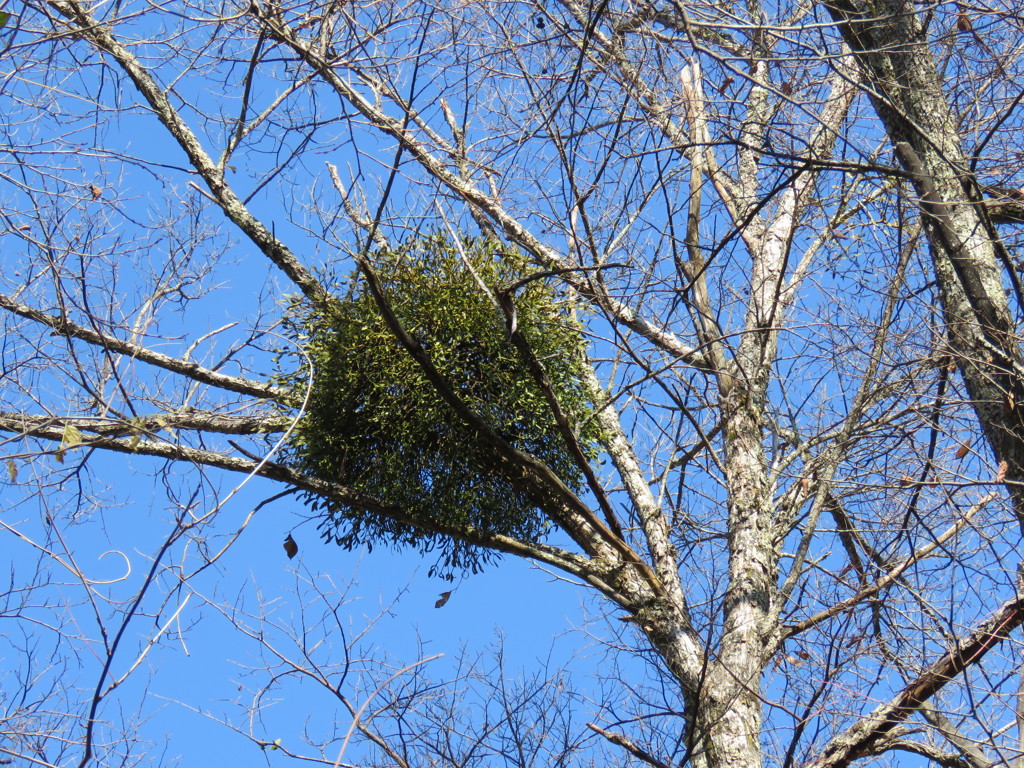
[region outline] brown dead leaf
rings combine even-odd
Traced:
[[[1007,473],[1008,469],[1008,464],[1006,460],[1004,460],[999,463],[996,475],[995,482],[1003,482],[1006,478]]]
[[[289,533],[286,537],[283,543],[284,549],[289,559],[291,559],[295,557],[298,551],[298,546],[291,533]]]
[[[957,459],[963,459],[968,453],[970,448],[969,444],[965,443],[957,450],[955,455]]]

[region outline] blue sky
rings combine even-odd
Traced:
[[[126,683],[104,704],[99,716],[124,727],[139,705],[144,721],[137,737],[160,745],[167,738],[160,765],[180,756],[182,765],[201,766],[259,759],[262,752],[210,718],[226,717],[246,729],[245,713],[231,701],[248,701],[251,689],[267,682],[267,673],[246,674],[247,667],[261,667],[259,644],[244,637],[202,599],[255,612],[260,605],[274,617],[264,628],[273,646],[294,656],[298,649],[271,626],[299,627],[300,606],[309,598],[306,581],[344,601],[339,617],[351,638],[363,630],[369,618],[377,624],[360,645],[399,666],[441,653],[444,657],[429,663],[428,674],[439,681],[450,677],[463,653],[473,655],[501,643],[509,678],[568,665],[578,677],[592,676],[603,661],[603,649],[588,636],[582,616],[588,609],[584,591],[508,557],[482,573],[450,583],[425,575],[429,564],[415,554],[389,551],[351,552],[323,543],[290,502],[277,502],[258,512],[222,560],[173,596],[154,616],[170,581],[164,577],[131,626],[110,673],[118,678],[137,660],[139,652],[185,601],[184,608]],[[59,523],[81,571],[95,581],[113,580],[125,574],[123,554],[131,566],[131,574],[113,587],[96,586],[95,593],[122,600],[135,596],[152,557],[169,528],[149,477],[126,472],[121,458],[96,461],[92,471],[117,473],[117,489],[108,508],[76,524]],[[51,576],[59,585],[39,593],[48,603],[25,611],[24,616],[95,638],[79,644],[71,669],[60,669],[59,684],[86,689],[96,684],[100,664],[95,616],[69,573],[51,565]],[[289,684],[276,689],[268,700],[280,699],[254,728],[255,736],[299,750],[303,727],[325,727],[323,718],[349,722],[335,700],[314,686]],[[219,512],[218,530],[228,530],[277,486],[257,480]],[[13,698],[18,684],[11,673],[27,661],[12,645],[23,639],[9,628],[17,619],[7,616],[0,646],[0,664],[9,670],[3,680],[4,694]],[[5,533],[14,584],[24,583],[37,566],[35,549]],[[4,522],[38,541],[47,539],[47,528],[28,504],[4,515]],[[326,635],[316,657],[323,663],[340,663],[344,638],[337,632]],[[289,560],[280,544],[290,530],[301,547],[297,558]],[[325,604],[312,601],[305,620],[315,622]],[[433,608],[440,592],[450,589],[454,592],[445,607]],[[33,634],[49,649],[53,634],[36,630]],[[109,619],[117,612],[101,605],[100,614]],[[64,656],[68,643],[51,649]],[[320,636],[311,626],[307,639]]]
[[[298,500],[280,499],[259,510],[224,556],[183,589],[174,589],[176,569],[192,570],[237,531],[257,504],[282,489],[254,480],[224,504],[194,540],[173,545],[157,585],[132,623],[111,671],[115,677],[125,672],[193,589],[197,591],[100,716],[128,724],[140,703],[146,718],[138,735],[159,744],[171,734],[160,761],[202,766],[264,757],[275,765],[281,756],[248,746],[187,706],[240,716],[233,702],[262,680],[244,669],[260,662],[256,648],[209,604],[269,612],[288,626],[302,626],[297,583],[344,587],[355,580],[339,619],[350,638],[387,606],[367,644],[400,665],[440,652],[429,673],[444,680],[463,650],[482,651],[502,637],[510,677],[567,663],[583,692],[601,696],[602,675],[617,672],[591,633],[628,646],[620,659],[634,681],[647,681],[648,667],[630,655],[634,630],[605,620],[587,591],[509,557],[453,584],[426,575],[433,562],[409,551],[347,552],[322,543]],[[286,280],[243,237],[215,234],[224,217],[190,186],[181,155],[145,109],[134,108],[130,90],[100,67],[101,55],[75,53],[8,70],[2,126],[5,154],[0,200],[15,230],[2,226],[3,290],[43,271],[46,244],[64,248],[50,268],[76,290],[81,273],[86,295],[102,302],[117,294],[103,312],[127,334],[168,261],[188,257],[211,293],[179,304],[173,295],[143,337],[158,350],[181,355],[199,335],[235,322],[236,326],[201,341],[192,356],[211,363],[253,326],[265,329],[279,313]],[[24,585],[39,568],[38,551],[15,533],[56,550],[67,545],[85,576],[96,580],[93,605],[64,568],[50,560],[46,572],[53,580],[34,593],[42,603],[1,618],[0,667],[8,670],[1,689],[12,703],[23,670],[45,668],[38,689],[80,700],[99,677],[96,613],[107,627],[142,584],[148,564],[170,529],[174,501],[196,514],[211,511],[241,479],[179,465],[165,475],[156,461],[94,454],[83,477],[98,494],[83,501],[75,471],[83,450],[70,451],[63,466],[50,454],[31,463],[21,454],[33,446],[16,441],[5,444],[19,477],[2,485],[3,552],[9,553],[11,585]],[[840,417],[857,378],[845,374],[859,361],[889,275],[871,258],[888,247],[893,230],[878,224],[858,247],[835,246],[839,257],[793,310],[791,334],[783,335],[776,406],[788,398],[794,424],[811,431]],[[346,274],[345,248],[357,240],[339,217],[325,162],[358,178],[374,211],[395,150],[367,132],[349,143],[347,116],[332,112],[322,91],[295,106],[293,130],[307,118],[328,116],[307,153],[254,195],[250,208],[308,264],[329,264]],[[514,166],[504,194],[521,196],[523,217],[558,246],[560,203],[573,197],[552,146],[524,140],[494,149],[494,158]],[[684,567],[700,556],[703,569],[687,587],[712,628],[722,583],[721,479],[711,463],[691,471],[679,514],[692,512],[707,524],[685,542]],[[238,85],[251,52],[252,40],[224,50],[236,62],[211,76],[176,81],[183,109],[210,148],[223,145],[227,117],[238,112]],[[666,287],[648,294],[651,313],[687,323],[675,292],[663,218],[685,206],[685,164],[677,163],[664,198],[647,198],[634,246]],[[289,686],[254,730],[258,737],[296,745],[309,717],[312,729],[336,719],[337,703],[305,686]],[[623,134],[616,150],[648,155],[623,178],[597,188],[594,207],[614,211],[617,202],[636,202],[644,185],[660,183],[655,166],[662,138]],[[276,162],[299,145],[294,132],[286,145],[271,124],[232,160],[230,178],[245,195],[259,187]],[[435,193],[406,157],[388,206],[396,237],[437,215],[424,201]],[[639,414],[638,444],[653,451],[694,439],[686,422],[678,431],[656,382],[629,390],[651,406]],[[748,256],[735,240],[719,252],[710,272],[723,325],[737,327]],[[28,378],[35,386],[9,396],[34,411],[50,407],[58,417],[84,398],[67,371],[43,367]],[[662,379],[688,403],[711,403],[703,377],[681,367]],[[908,434],[890,466],[867,466],[872,481],[898,483],[901,462],[920,456],[922,439]],[[186,401],[178,384],[142,374],[125,384],[174,407]],[[894,355],[911,357],[934,340],[911,319],[896,318],[908,341]],[[853,289],[847,339],[815,335],[849,305],[835,300]],[[240,368],[255,377],[274,371],[269,351],[248,349]],[[600,158],[583,139],[575,147],[583,179]],[[265,105],[282,85],[268,76],[252,92],[254,104]],[[35,470],[64,472],[61,490],[35,483]],[[3,351],[5,362],[30,353],[13,332]],[[429,118],[442,125],[430,86],[418,96]],[[37,278],[35,301],[54,312],[52,292]],[[650,275],[640,269],[623,277],[623,293],[633,290]],[[300,546],[298,557],[288,561],[281,542],[291,532]],[[317,652],[341,652],[341,634],[325,637]],[[56,628],[90,640],[53,644]],[[709,243],[721,235],[722,219],[704,222]],[[888,680],[860,691],[864,697],[889,693]],[[166,83],[179,76],[174,58],[160,73]],[[36,340],[50,350],[61,345],[44,330]],[[441,591],[455,591],[445,607],[433,608]],[[715,426],[714,415],[696,414],[705,431]],[[626,363],[623,382],[645,377]],[[529,204],[538,189],[548,195],[534,210]],[[834,583],[822,577],[830,591],[808,597],[830,600]],[[950,586],[959,590],[971,581],[960,573]],[[925,279],[917,273],[908,280],[915,291]],[[992,526],[984,535],[1016,537]],[[266,639],[286,645],[286,639],[271,630]],[[612,213],[609,231],[627,217]],[[267,75],[290,74],[269,65]],[[461,75],[451,69],[453,93]],[[968,457],[963,474],[977,469]],[[318,617],[317,602],[304,615]],[[468,104],[478,93],[461,91]]]
[[[221,560],[188,586],[225,605],[272,605],[277,615],[293,618],[299,613],[298,579],[353,587],[343,609],[353,632],[388,607],[367,642],[395,662],[413,663],[424,655],[445,654],[429,666],[431,675],[444,679],[461,653],[481,651],[501,639],[510,676],[543,660],[592,672],[597,661],[584,652],[593,642],[580,631],[584,592],[510,558],[452,584],[427,575],[431,562],[414,554],[381,547],[371,553],[345,551],[322,542],[297,500],[285,498],[260,510]],[[157,461],[119,456],[91,455],[85,475],[99,490],[96,506],[80,510],[73,480],[59,493],[34,485],[34,468],[21,454],[32,446],[16,441],[5,446],[18,471],[17,482],[3,485],[5,538],[12,587],[27,583],[39,565],[38,548],[15,536],[14,531],[54,551],[66,545],[84,576],[97,582],[92,595],[117,602],[93,605],[66,569],[42,558],[53,583],[36,594],[44,603],[1,619],[8,627],[29,618],[88,639],[76,643],[69,667],[55,666],[39,683],[75,688],[70,700],[81,699],[96,684],[100,670],[97,613],[112,634],[118,612],[135,595],[172,525]],[[134,672],[100,710],[100,718],[127,725],[140,705],[144,718],[138,737],[159,744],[169,735],[160,764],[179,757],[185,766],[212,766],[263,755],[255,746],[244,747],[224,728],[182,705],[245,720],[231,701],[245,694],[237,688],[260,679],[241,677],[258,650],[194,595]],[[59,139],[72,145],[45,144],[67,163],[60,177],[30,179],[29,184],[82,200],[66,212],[101,248],[137,238],[136,221],[146,225],[165,214],[178,221],[170,231],[181,236],[218,224],[220,213],[189,214],[179,201],[199,199],[186,186],[187,174],[106,160],[88,149],[95,142],[166,166],[179,164],[182,154],[152,127],[152,117],[133,115],[94,129],[88,110]],[[164,336],[153,347],[178,354],[197,336],[235,321],[239,326],[195,350],[197,359],[214,359],[225,338],[244,336],[256,296],[267,291],[276,296],[283,279],[246,243],[206,237],[198,264],[207,264],[218,290],[206,299],[177,308],[170,304],[149,331]],[[116,677],[127,670],[188,594],[164,574],[131,623],[110,673]],[[215,523],[203,532],[213,552],[239,527],[256,504],[282,489],[266,481],[253,480],[217,512]],[[121,291],[145,290],[149,273],[158,274],[174,252],[162,241],[152,249],[133,247],[132,258],[110,266]],[[330,716],[330,710],[313,709],[299,692],[285,690],[265,736],[295,745],[305,718]],[[21,682],[13,671],[25,667],[23,636],[8,628],[0,645],[0,666],[9,670],[2,683],[8,703],[15,700]],[[288,225],[277,192],[266,191],[252,205],[294,249],[317,246]],[[32,398],[57,404],[70,393],[67,378],[42,376]],[[9,111],[9,145],[25,145],[37,135],[38,123],[17,124],[16,111]],[[33,249],[8,242],[5,253],[8,269],[30,270]],[[201,563],[194,545],[176,544],[165,561],[193,567]],[[37,636],[53,661],[71,645],[44,628]],[[281,542],[290,531],[300,545],[299,556],[288,561]],[[67,73],[76,86],[89,92],[92,69]],[[168,482],[186,497],[192,485],[186,467],[182,478]],[[212,482],[224,493],[243,478],[223,475]],[[38,457],[40,475],[57,466],[53,456]],[[342,152],[323,155],[344,169],[351,158]],[[198,499],[196,511],[212,506],[216,499],[207,490]],[[454,590],[448,605],[435,610],[435,600],[445,590]],[[8,184],[3,197],[14,202],[24,191]],[[86,188],[92,183],[104,190],[94,202]],[[70,452],[63,468],[75,466],[81,453]],[[324,166],[317,165],[318,185],[327,184]],[[113,97],[117,88],[108,81],[101,88]],[[132,319],[131,303],[119,307]]]

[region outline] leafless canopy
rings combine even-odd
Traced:
[[[660,683],[619,680],[630,705],[566,716],[554,746],[511,749],[530,700],[586,709],[587,701],[544,674],[505,699],[501,748],[484,697],[468,708],[434,700],[422,666],[396,667],[362,682],[364,696],[387,691],[391,704],[368,720],[315,657],[276,661],[336,692],[353,731],[380,764],[621,764],[714,767],[899,761],[903,752],[955,768],[1022,764],[1024,748],[1024,677],[1018,672],[1024,607],[1020,549],[1024,520],[1024,380],[1021,215],[1024,8],[1007,2],[911,4],[910,0],[501,2],[132,2],[128,0],[31,0],[8,12],[2,36],[0,429],[5,450],[3,544],[37,558],[11,571],[1,615],[28,671],[34,648],[50,643],[56,663],[70,626],[38,617],[37,605],[73,591],[101,617],[98,685],[74,705],[27,673],[4,680],[0,754],[41,765],[115,761],[116,736],[100,745],[95,723],[111,719],[118,688],[170,624],[195,578],[227,557],[250,522],[223,515],[224,491],[252,476],[539,565],[578,583],[613,619],[592,629],[612,645],[647,660]],[[282,386],[277,355],[284,348],[314,381],[318,373],[279,331],[289,296],[326,302],[356,267],[373,287],[378,251],[437,233],[489,238],[552,284],[584,329],[602,447],[577,494],[537,458],[515,449],[457,397],[389,308],[402,297],[376,295],[401,354],[412,354],[458,419],[474,427],[506,480],[534,498],[552,533],[530,541],[421,518],[337,480],[304,473],[288,460],[288,436],[303,412],[301,390]],[[171,522],[138,588],[90,578],[79,565],[74,525],[103,518],[119,497],[110,480],[132,468],[164,495]],[[516,332],[509,293],[490,296],[528,373],[543,384],[543,363]],[[261,611],[244,615],[207,596],[244,636],[263,641]],[[344,739],[335,734],[305,756],[330,765]],[[552,416],[570,448],[580,432],[549,397]],[[130,644],[141,613],[159,618],[143,645]],[[496,696],[494,678],[468,673],[462,678]]]

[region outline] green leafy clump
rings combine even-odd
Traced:
[[[288,328],[314,364],[313,383],[306,412],[291,437],[291,462],[316,477],[341,483],[402,511],[417,522],[449,529],[508,535],[536,542],[549,526],[534,502],[499,473],[496,451],[448,406],[386,323],[362,276],[355,274],[345,297],[318,304],[296,299],[288,310]],[[420,343],[454,392],[511,445],[546,462],[570,488],[579,489],[583,475],[570,453],[542,391],[509,338],[505,320],[491,298],[528,274],[526,261],[501,252],[490,240],[463,239],[462,254],[448,238],[437,235],[410,242],[397,250],[376,252],[370,258],[389,302],[404,329]],[[584,339],[579,326],[545,280],[530,280],[514,293],[518,327],[543,365],[563,411],[580,430],[579,441],[591,455],[596,453],[598,430],[592,419],[592,395],[582,381]],[[326,513],[321,526],[324,536],[345,547],[386,543],[439,552],[438,566],[449,576],[454,569],[479,569],[490,553],[449,536],[312,494],[306,500],[314,510]],[[300,371],[282,380],[304,394],[305,375]],[[490,297],[478,280],[490,287]]]

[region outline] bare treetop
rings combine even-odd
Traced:
[[[276,482],[273,498],[302,499],[326,542],[298,544],[282,521],[288,559],[315,546],[387,544],[417,552],[446,576],[519,557],[570,579],[611,618],[591,631],[650,662],[657,682],[619,675],[629,711],[530,682],[567,710],[560,746],[522,739],[516,753],[486,718],[463,721],[454,698],[436,705],[417,661],[360,680],[359,692],[393,697],[371,716],[335,689],[348,733],[287,754],[329,763],[356,738],[369,765],[473,764],[453,729],[475,730],[472,750],[512,764],[780,765],[844,766],[908,752],[956,768],[1019,763],[1024,742],[1016,634],[1024,618],[1019,549],[1024,522],[1024,354],[1020,346],[1022,193],[1020,18],[1013,6],[843,1],[798,4],[581,2],[151,4],[57,0],[11,9],[0,32],[3,103],[0,203],[2,362],[0,405],[10,508],[32,516],[2,526],[11,543],[41,553],[30,575],[20,561],[5,589],[13,618],[21,591],[56,594],[46,575],[74,560],[73,522],[102,519],[110,491],[92,469],[99,460],[155,475],[170,514],[133,603],[99,622],[101,668],[79,667],[90,683],[35,749],[20,718],[7,718],[0,752],[48,765],[114,761],[96,730],[119,702],[114,667],[135,670],[150,646],[132,646],[141,614],[166,618],[198,577],[236,547],[252,519],[226,521],[222,506],[250,476]],[[272,662],[328,687],[335,661],[314,656]],[[207,597],[244,638],[270,648],[255,618]],[[74,604],[91,606],[108,592],[75,568]],[[531,710],[517,691],[501,715],[510,732]],[[74,634],[58,621],[32,633]],[[282,745],[248,732],[265,751]]]

